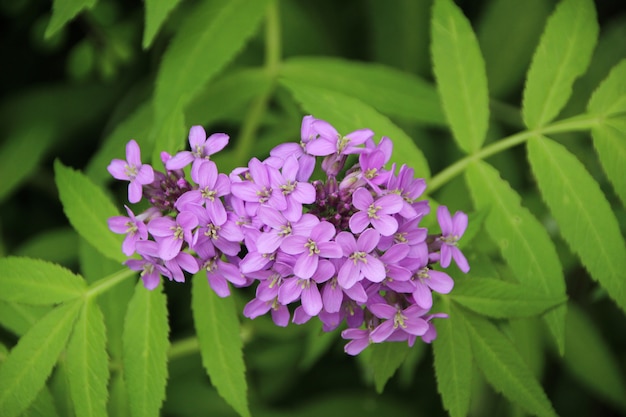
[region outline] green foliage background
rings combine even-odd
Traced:
[[[626,7],[611,0],[481,0],[315,1],[287,0],[125,1],[117,0],[0,1],[0,126],[0,393],[0,415],[81,416],[245,416],[390,415],[435,416],[532,415],[626,415],[626,249],[624,237],[626,222]],[[277,329],[267,316],[248,321],[239,312],[254,292],[244,290],[227,299],[217,298],[198,274],[183,285],[166,282],[150,293],[122,266],[121,237],[108,232],[105,219],[120,212],[125,199],[125,185],[114,184],[105,169],[111,159],[124,157],[124,144],[133,137],[141,145],[144,161],[159,161],[159,151],[175,152],[186,145],[186,130],[195,123],[231,135],[231,145],[214,159],[223,172],[262,156],[278,143],[299,140],[299,125],[304,113],[330,121],[343,133],[366,126],[394,140],[394,163],[408,163],[429,183],[429,199],[470,213],[470,228],[461,244],[473,268],[467,278],[454,269],[455,291],[437,299],[435,309],[451,316],[437,322],[439,336],[432,346],[373,345],[357,358],[344,355],[338,332],[324,334],[317,322]]]

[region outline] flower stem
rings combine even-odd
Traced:
[[[95,297],[102,293],[107,291],[116,285],[122,282],[128,278],[132,277],[137,275],[137,271],[129,269],[124,269],[120,271],[103,278],[91,284],[86,294],[86,297],[89,298]]]
[[[236,160],[239,165],[244,164],[248,158],[255,141],[255,135],[260,125],[270,99],[274,91],[273,85],[268,91],[256,98],[252,103],[244,121],[240,135],[237,142],[237,147],[235,153]],[[277,2],[270,2],[266,15],[265,28],[265,61],[264,68],[274,85],[275,84],[281,60],[281,41],[280,18]]]
[[[444,185],[462,172],[468,164],[474,161],[482,160],[508,149],[523,143],[532,137],[547,134],[559,133],[588,130],[601,124],[601,116],[590,114],[583,114],[577,116],[562,120],[540,128],[519,132],[495,142],[478,151],[477,153],[464,157],[432,177],[428,184],[428,193],[432,194],[436,190]]]

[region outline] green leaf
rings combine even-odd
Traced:
[[[50,305],[59,303],[79,297],[85,293],[86,289],[85,281],[79,276],[65,268],[55,264],[40,260],[21,257],[0,258],[0,299],[5,301],[39,305]]]
[[[480,149],[486,137],[489,118],[489,103],[485,65],[477,40],[469,21],[452,0],[434,0],[431,32],[433,68],[444,110],[457,143],[461,149],[467,153],[472,153]]]
[[[247,385],[245,377],[245,366],[242,353],[243,343],[240,334],[240,327],[234,302],[232,297],[220,298],[210,289],[204,272],[194,275],[192,285],[192,307],[195,326],[199,342],[202,362],[211,380],[212,385],[216,388],[221,397],[229,404],[243,417],[250,417],[247,399]]]
[[[145,49],[149,48],[159,30],[172,10],[176,7],[180,0],[145,0],[145,19],[142,46]]]
[[[610,116],[611,114],[626,113],[626,60],[621,60],[611,71],[607,77],[594,92],[589,102],[588,107],[588,112],[599,114],[603,116]]]
[[[444,408],[448,411],[451,417],[463,417],[468,415],[470,402],[470,391],[468,387],[472,386],[472,362],[473,358],[466,326],[461,317],[465,313],[451,303],[448,299],[444,298],[441,307],[433,311],[445,311],[450,317],[436,321],[437,337],[433,342],[434,364],[438,392],[440,393]]]
[[[544,226],[532,215],[530,211],[521,205],[521,198],[499,174],[497,170],[485,162],[476,162],[468,166],[465,177],[477,210],[489,210],[485,225],[487,232],[500,249],[500,253],[515,275],[518,281],[526,287],[533,287],[546,296],[561,297],[565,295],[565,282],[559,258],[554,245]],[[547,313],[545,317],[546,322],[562,353],[564,344],[564,326],[566,306],[562,306]]]
[[[532,137],[528,143],[528,157],[543,198],[559,225],[561,234],[572,250],[579,258],[592,277],[597,280],[623,311],[626,311],[626,282],[623,277],[626,266],[626,246],[614,213],[596,181],[591,176],[579,160],[560,144],[545,137]]]
[[[626,411],[626,398],[624,394],[626,390],[626,384],[623,373],[619,371],[621,367],[619,362],[600,333],[597,326],[586,313],[574,304],[570,302],[566,328],[566,352],[563,360],[565,365],[575,378],[591,391],[595,393],[603,399],[619,407],[622,411]]]
[[[571,94],[574,81],[584,73],[589,63],[596,43],[599,30],[594,6],[592,0],[562,0],[548,20],[546,27],[536,50],[529,70],[523,95],[523,104],[522,111],[525,124],[530,128],[534,128],[542,126],[554,119],[563,108]]]
[[[106,333],[103,315],[94,298],[86,300],[69,341],[67,349],[66,364],[69,377],[69,384],[76,415],[81,416],[107,416],[106,406],[108,394],[107,386],[109,378],[109,362],[106,347]]]
[[[291,91],[296,100],[300,102],[307,113],[312,114],[317,118],[326,120],[334,126],[340,133],[345,134],[361,128],[371,128],[376,135],[387,136],[393,140],[394,150],[390,162],[399,164],[406,163],[414,169],[416,177],[429,178],[430,174],[428,164],[424,155],[414,143],[410,137],[387,118],[368,105],[359,100],[334,91],[300,84],[281,78],[280,82]]]
[[[626,175],[624,175],[624,161],[626,161],[626,131],[619,128],[611,121],[606,121],[602,126],[592,129],[592,139],[602,167],[624,207],[626,207]]]
[[[69,263],[75,261],[78,248],[78,235],[71,227],[67,226],[43,230],[41,232],[29,239],[18,247],[13,253],[14,255],[40,259],[57,263]]]
[[[540,314],[566,301],[567,297],[563,294],[559,295],[549,295],[535,287],[508,282],[497,279],[483,278],[471,278],[456,283],[454,291],[450,296],[454,301],[480,314],[495,318],[516,318],[529,317]]]
[[[54,164],[55,180],[64,211],[70,222],[76,231],[99,251],[110,259],[122,262],[126,260],[126,256],[121,251],[123,236],[117,235],[110,231],[107,225],[107,218],[118,215],[118,210],[100,188],[80,172],[64,166],[60,161],[56,160]]]
[[[280,73],[281,77],[301,85],[335,91],[357,99],[370,105],[383,114],[408,120],[437,125],[445,125],[445,119],[436,89],[426,81],[404,72],[378,64],[352,61],[342,59],[326,57],[296,57],[286,60],[281,66]]]
[[[251,2],[244,0],[217,0],[208,2],[200,2],[182,25],[163,56],[157,80],[154,100],[155,118],[152,134],[156,139],[153,155],[153,164],[158,166],[161,151],[174,152],[182,145],[185,131],[180,129],[184,124],[182,113],[187,104],[191,101],[199,89],[230,61],[256,31],[270,0],[263,0]]]
[[[67,341],[83,300],[78,300],[56,308],[35,324],[18,342],[0,368],[0,407],[3,417],[14,417],[20,415],[32,402],[43,387]]]
[[[0,203],[37,169],[45,154],[52,144],[56,134],[56,130],[49,125],[36,123],[38,124],[30,124],[10,134],[0,148],[0,180]]]
[[[92,8],[96,4],[96,0],[54,0],[52,16],[45,32],[44,37],[48,39],[83,10]]]
[[[165,396],[165,390],[167,379],[167,354],[169,347],[169,331],[167,303],[162,285],[151,291],[146,289],[141,280],[136,285],[134,294],[128,306],[123,336],[123,355],[122,360],[131,413],[133,417],[148,416],[158,416]]]
[[[368,358],[373,372],[375,386],[378,394],[382,394],[387,381],[392,377],[408,355],[410,348],[406,342],[389,342],[385,343],[372,344],[370,347],[371,352]],[[417,343],[422,342],[418,338]]]
[[[338,339],[340,329],[338,328],[333,331],[328,332],[323,330],[321,321],[315,324],[312,323],[309,327],[306,336],[306,341],[304,345],[304,351],[298,365],[298,369],[303,372],[308,370],[315,365],[320,358],[325,354]]]
[[[37,321],[48,313],[52,309],[51,306],[41,306],[29,305],[11,302],[0,301],[0,323],[3,327],[17,335],[20,336],[26,333]]]
[[[489,383],[496,391],[501,393],[511,401],[518,405],[528,413],[539,416],[557,416],[542,388],[510,340],[504,335],[489,321],[477,315],[469,313],[461,314],[462,319],[466,326],[476,363]]]

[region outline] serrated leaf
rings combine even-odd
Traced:
[[[611,71],[608,76],[593,93],[588,105],[588,112],[593,113],[600,114],[606,117],[613,114],[626,112],[626,60],[621,60]]]
[[[35,324],[18,342],[0,368],[0,409],[3,417],[16,417],[26,410],[43,387],[67,341],[83,300],[77,300],[56,308]]]
[[[52,16],[45,32],[44,37],[47,39],[53,35],[67,23],[74,18],[77,14],[86,9],[90,9],[96,4],[96,0],[53,0],[53,9]]]
[[[414,169],[416,177],[429,178],[430,174],[428,164],[424,155],[409,137],[386,117],[362,101],[331,90],[307,86],[281,78],[280,82],[291,91],[297,101],[301,103],[306,112],[329,122],[342,134],[346,134],[357,129],[366,128],[372,129],[377,136],[387,136],[393,141],[394,147],[390,162],[399,164],[406,163]]]
[[[472,153],[480,149],[486,137],[489,117],[489,103],[485,65],[477,40],[469,21],[452,0],[435,0],[433,8],[431,32],[431,48],[434,74],[444,110],[457,143],[461,149],[467,153]]]
[[[247,398],[247,385],[245,377],[245,365],[243,361],[243,344],[240,334],[240,326],[232,297],[220,298],[210,289],[204,272],[194,275],[192,285],[192,305],[194,322],[199,342],[202,362],[211,380],[212,385],[216,388],[221,397],[243,417],[250,417]]]
[[[158,416],[165,396],[165,391],[168,373],[167,366],[167,354],[169,347],[169,329],[167,303],[162,284],[152,291],[146,289],[140,279],[136,285],[134,294],[128,306],[123,335],[123,355],[122,360],[131,413],[133,417]]]
[[[280,73],[282,77],[295,83],[335,91],[357,99],[366,103],[386,115],[436,125],[445,125],[445,119],[436,89],[428,82],[412,75],[380,64],[360,62],[328,57],[296,57],[286,60],[281,66]]]
[[[29,305],[11,302],[0,301],[0,324],[6,329],[19,336],[25,334],[38,320],[49,312],[53,308],[50,306],[41,306]]]
[[[486,316],[496,318],[516,318],[529,317],[540,314],[566,301],[567,297],[563,294],[559,295],[550,295],[536,288],[495,279],[485,278],[473,278],[457,282],[454,292],[450,295],[451,299],[469,309]]]
[[[83,279],[62,266],[41,260],[13,256],[0,259],[0,298],[4,301],[38,305],[50,305],[59,303],[79,297],[85,293],[86,285]]]
[[[49,125],[43,123],[33,124],[32,123],[24,127],[9,135],[0,148],[0,180],[0,202],[2,201],[36,170],[56,136],[56,130]]]
[[[461,317],[467,328],[468,333],[476,363],[487,380],[494,390],[501,393],[528,413],[539,416],[557,416],[543,389],[509,339],[496,328],[493,324],[477,315],[467,313]]]
[[[584,73],[590,61],[597,39],[599,29],[597,21],[595,8],[591,0],[562,0],[548,20],[546,26],[532,60],[527,76],[523,97],[522,113],[525,124],[530,128],[534,128],[542,126],[554,119],[562,109],[571,95],[573,82]]]
[[[55,160],[54,167],[56,184],[59,191],[59,197],[63,205],[63,209],[71,224],[77,232],[106,257],[122,263],[127,258],[121,251],[123,236],[117,235],[110,231],[107,225],[107,218],[120,214],[117,209],[101,189],[97,186],[82,173],[65,166],[60,161]]]
[[[109,363],[106,347],[106,333],[103,315],[94,298],[85,302],[67,346],[66,364],[69,378],[69,385],[76,416],[107,416],[106,404],[108,395]]]
[[[594,279],[598,281],[622,310],[626,312],[626,282],[623,277],[626,266],[626,247],[615,215],[598,184],[586,170],[582,163],[563,146],[548,138],[539,136],[530,138],[528,145],[528,155],[531,166],[542,196],[560,227],[560,233]]]
[[[448,411],[451,417],[463,417],[468,414],[470,402],[470,391],[468,387],[472,386],[472,364],[473,358],[466,326],[459,315],[465,313],[451,304],[449,300],[444,299],[442,303],[444,310],[450,317],[436,321],[437,337],[433,342],[434,364],[438,392],[440,393],[444,408]]]
[[[145,49],[149,48],[154,38],[172,10],[176,7],[180,0],[145,0],[145,20],[142,47]]]
[[[369,358],[370,366],[373,371],[374,381],[377,393],[382,394],[387,381],[392,377],[408,355],[410,348],[407,343],[401,342],[388,342],[370,345],[371,352]],[[418,344],[422,340],[417,340]]]
[[[624,161],[626,161],[626,130],[621,130],[610,121],[606,121],[602,126],[592,129],[592,139],[602,167],[624,207],[626,207],[626,175],[624,175]]]
[[[626,398],[624,394],[626,390],[626,382],[623,375],[620,371],[621,366],[615,355],[611,352],[609,344],[602,337],[597,326],[586,313],[574,304],[570,303],[566,328],[566,350],[564,358],[564,363],[573,376],[591,391],[620,408],[621,410],[626,411]]]
[[[270,0],[263,0],[251,2],[245,0],[219,0],[198,3],[170,44],[164,55],[157,78],[154,101],[155,119],[152,134],[156,139],[153,155],[153,164],[158,166],[161,151],[174,152],[183,144],[184,131],[178,131],[183,110],[201,87],[229,62],[255,32]]]
[[[559,258],[554,245],[544,226],[534,217],[530,211],[521,205],[521,198],[499,174],[497,170],[485,162],[476,162],[468,166],[465,176],[476,209],[489,210],[485,224],[487,232],[499,248],[500,252],[520,283],[528,287],[533,287],[546,296],[562,297],[565,293],[565,282]],[[563,352],[564,340],[564,326],[566,306],[561,306],[547,313],[545,317],[546,322],[559,347],[559,351]]]

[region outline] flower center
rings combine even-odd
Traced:
[[[180,226],[174,226],[176,227],[171,227],[171,230],[175,231],[173,235],[175,239],[177,239],[182,240],[184,237],[184,231],[182,227]]]
[[[284,195],[290,195],[295,189],[297,185],[297,182],[292,183],[291,181],[288,181],[287,184],[280,185],[281,190]]]
[[[211,190],[208,186],[201,190],[201,194],[204,200],[205,199],[210,200],[212,203],[215,199],[215,195],[216,197],[217,191],[215,190]]]
[[[126,229],[126,233],[129,234],[134,235],[138,230],[138,228],[135,223],[131,220],[129,220],[129,221],[125,223]]]
[[[125,167],[125,173],[132,179],[134,179],[136,176],[138,172],[138,170],[136,166],[134,165],[130,165],[126,164]]]
[[[205,236],[209,237],[214,240],[218,240],[218,233],[221,228],[219,228],[221,227],[213,224],[214,223],[210,223],[206,225],[206,230],[204,233]]]
[[[394,326],[393,324],[394,329],[395,329],[399,327],[403,328],[406,328],[405,320],[408,318],[401,312],[403,311],[397,311],[394,317]]]
[[[353,252],[349,257],[354,263],[355,265],[359,262],[367,263],[367,261],[366,257],[367,253],[363,252]]]
[[[309,256],[315,255],[320,253],[320,251],[317,246],[316,242],[310,239],[309,239],[307,243],[305,245],[306,248],[309,249]]]
[[[376,206],[373,202],[368,208],[367,213],[369,218],[378,219],[379,217],[377,214],[377,212],[383,207],[379,206]]]

